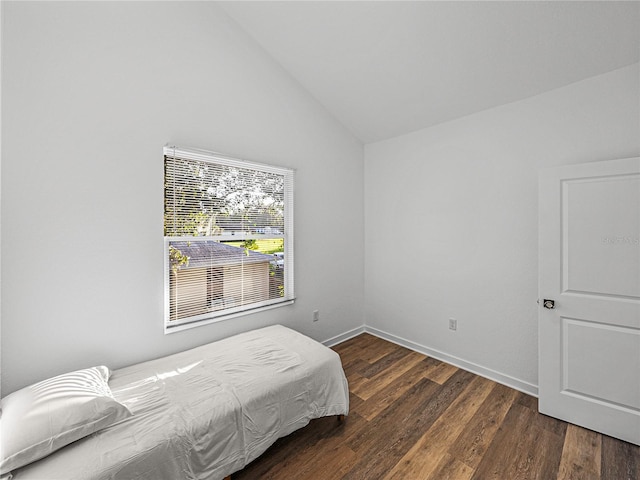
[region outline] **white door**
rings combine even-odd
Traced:
[[[539,187],[539,408],[540,412],[635,444],[640,445],[640,158],[633,158],[560,167],[541,171]],[[545,299],[555,301],[553,305],[542,305]]]

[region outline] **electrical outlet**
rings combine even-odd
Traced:
[[[319,310],[314,310],[313,313],[313,322],[315,322],[319,321],[320,317],[319,312]]]
[[[457,321],[456,319],[450,318],[449,321],[449,329],[454,331],[457,330]]]

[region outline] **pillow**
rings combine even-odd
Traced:
[[[132,415],[126,407],[115,400],[108,385],[109,369],[103,365],[65,374],[48,379],[17,391],[2,399],[0,408],[2,412],[0,419],[0,475],[21,467],[46,456],[66,445],[122,420]]]

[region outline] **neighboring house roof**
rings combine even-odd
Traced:
[[[273,256],[250,250],[241,247],[237,247],[214,241],[196,242],[179,241],[177,242],[171,242],[171,245],[189,258],[189,264],[181,266],[181,269],[186,269],[219,266],[259,263],[268,262],[274,260]]]

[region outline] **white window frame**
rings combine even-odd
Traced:
[[[182,319],[170,320],[170,269],[169,246],[172,241],[203,241],[238,240],[237,236],[222,235],[210,236],[164,236],[164,328],[165,334],[205,325],[292,304],[295,300],[294,285],[294,243],[293,220],[294,210],[293,206],[295,170],[289,168],[276,166],[230,157],[213,152],[203,150],[170,146],[165,146],[163,150],[163,156],[204,162],[283,175],[285,179],[284,202],[284,217],[285,225],[284,232],[280,235],[271,234],[270,237],[281,236],[284,241],[284,297],[254,303],[196,315]],[[265,238],[257,234],[247,234],[242,236],[242,240]]]

